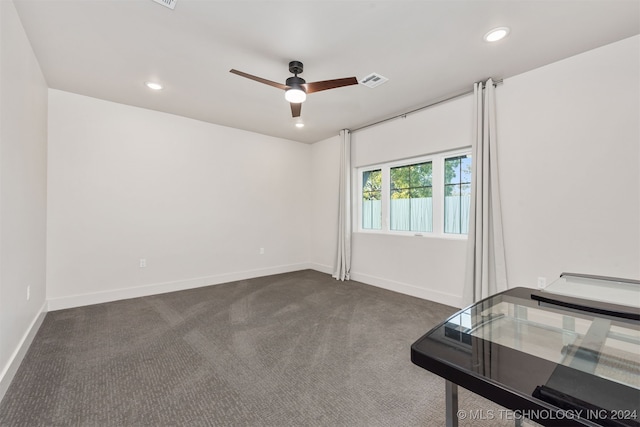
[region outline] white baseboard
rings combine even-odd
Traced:
[[[459,308],[463,307],[462,304],[462,296],[422,288],[408,284],[352,271],[350,275],[351,279],[365,284],[374,286],[400,293],[424,299]],[[327,265],[315,263],[310,263],[308,268],[331,275],[333,274],[333,267]]]
[[[285,265],[245,271],[228,273],[169,282],[158,283],[128,288],[123,288],[100,292],[75,295],[48,299],[48,309],[51,311],[96,304],[165,293],[196,288],[265,276],[314,268],[308,263]]]
[[[2,400],[32,342],[42,323],[47,313],[47,302],[45,302],[29,326],[18,346],[13,352],[6,365],[0,374],[0,401]]]
[[[355,272],[351,272],[350,277],[353,280],[385,289],[404,294],[440,303],[458,308],[462,308],[462,296],[442,292],[418,287],[412,285],[391,280],[359,273]]]
[[[333,267],[327,265],[315,263],[309,263],[309,268],[319,272],[331,275],[333,274]]]

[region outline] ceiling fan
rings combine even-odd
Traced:
[[[303,73],[303,63],[299,61],[291,61],[289,64],[289,70],[294,76],[287,79],[285,84],[279,83],[265,79],[233,69],[230,70],[231,73],[284,90],[285,90],[285,99],[290,102],[292,114],[293,117],[299,117],[301,113],[301,103],[306,100],[306,95],[316,92],[352,85],[358,84],[356,77],[352,77],[307,83],[297,75]]]

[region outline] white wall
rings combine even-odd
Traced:
[[[95,99],[56,90],[49,90],[49,149],[47,245],[47,286],[50,309],[54,309],[212,284],[309,267],[309,227],[311,146],[175,116]],[[139,268],[140,258],[146,259],[147,268]]]
[[[535,286],[537,277],[556,278],[561,272],[577,272],[640,279],[640,35],[507,79],[497,94],[498,131],[505,242],[509,281],[514,285]]]
[[[46,164],[47,86],[12,2],[0,0],[0,400],[4,394],[38,327],[44,316],[46,291],[45,284]],[[27,301],[27,286],[30,290],[30,297]]]
[[[498,137],[507,266],[510,285],[535,287],[539,276],[552,280],[563,272],[576,272],[634,278],[640,278],[640,66],[640,35],[507,79],[497,88]],[[363,282],[456,306],[462,305],[462,284],[464,276],[466,241],[356,233],[353,237],[352,277]],[[353,133],[353,158],[355,167],[469,145],[472,137],[472,97],[468,96],[392,121]],[[326,248],[324,254],[313,252],[312,262],[327,263],[329,248],[334,248],[336,239],[331,219],[318,224],[312,246]],[[325,153],[321,159],[314,159],[316,170],[335,170],[339,162],[338,138],[318,142],[313,151]],[[318,218],[332,218],[337,209],[337,183],[334,192],[316,192],[323,197],[314,200],[312,209]],[[313,188],[320,188],[323,177],[314,176]]]

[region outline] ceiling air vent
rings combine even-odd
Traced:
[[[370,88],[374,88],[388,81],[388,78],[376,73],[371,73],[363,78],[360,82],[360,84],[364,85]]]
[[[153,0],[153,1],[162,5],[173,10],[175,7],[177,0]]]

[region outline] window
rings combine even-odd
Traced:
[[[361,210],[362,214],[361,229],[381,229],[381,181],[382,175],[380,169],[376,170],[364,171],[362,174],[362,199]]]
[[[468,234],[469,211],[471,190],[471,155],[463,155],[444,159],[444,171],[445,175],[444,186],[444,233]]]
[[[390,229],[400,231],[432,231],[432,162],[425,162],[417,164],[390,168]]]
[[[468,233],[469,208],[471,187],[471,156],[468,150],[444,153],[396,162],[391,162],[358,169],[360,195],[358,228],[363,231],[441,235],[464,235]]]

